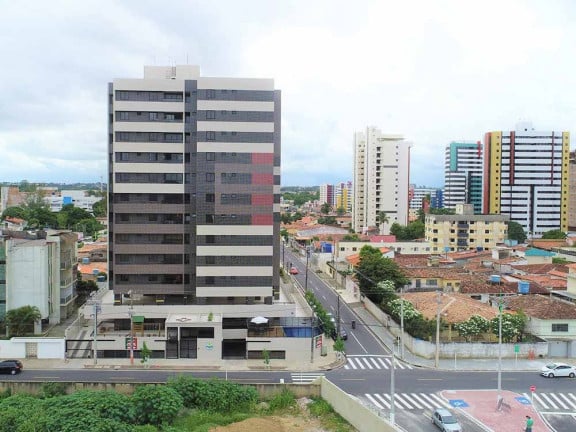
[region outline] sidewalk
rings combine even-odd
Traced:
[[[526,398],[520,397],[515,393],[508,391],[502,391],[502,395],[504,403],[501,410],[497,410],[498,392],[495,390],[470,390],[466,391],[445,391],[441,392],[441,396],[449,402],[453,409],[461,411],[470,418],[495,432],[523,431],[525,427],[526,415],[532,416],[534,423],[533,430],[541,432],[547,431],[551,431],[546,424],[540,417],[538,413]]]

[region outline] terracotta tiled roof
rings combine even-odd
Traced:
[[[490,320],[497,316],[497,310],[488,305],[472,299],[465,295],[454,293],[445,294],[441,297],[442,303],[441,316],[444,321],[450,323],[457,323],[465,321],[474,315],[478,315]],[[435,319],[437,312],[437,294],[434,292],[421,292],[419,293],[407,293],[403,296],[406,300],[411,302],[417,310],[421,312],[424,317],[428,319]]]
[[[540,319],[576,319],[576,305],[568,303],[548,297],[539,295],[534,296],[520,296],[506,299],[506,303],[509,308],[513,310],[522,310],[526,315]]]
[[[469,274],[464,270],[460,268],[438,267],[406,267],[402,269],[408,278],[431,278],[456,279],[460,279],[464,275]]]
[[[346,257],[346,261],[348,261],[351,265],[355,267],[359,264],[360,258],[360,254],[358,253],[359,254],[350,255]],[[390,249],[385,247],[378,248],[382,253],[383,254],[390,252]]]
[[[415,266],[417,267],[422,266],[427,266],[428,262],[428,255],[412,255],[402,254],[396,253],[394,260],[399,266],[404,267],[408,267]]]
[[[78,264],[78,271],[79,271],[83,274],[90,275],[94,275],[94,270],[98,270],[101,272],[108,272],[108,266],[107,262],[90,262],[92,263],[84,264]]]
[[[523,280],[537,283],[541,286],[549,290],[565,290],[567,287],[567,278],[561,279],[555,278],[548,275],[514,275],[514,277]]]
[[[392,235],[375,235],[369,237],[370,241],[371,242],[375,243],[382,242],[396,242],[396,236]]]
[[[87,253],[95,250],[99,250],[107,248],[105,243],[84,243],[82,247],[78,249],[78,253]]]
[[[567,244],[566,240],[551,240],[543,239],[545,240],[536,239],[531,242],[532,246],[541,249],[551,250],[553,248],[567,246]]]
[[[480,251],[480,252],[472,250],[468,250],[470,251],[462,251],[449,253],[448,255],[451,259],[456,260],[468,259],[482,257],[491,257],[491,252],[489,251]]]
[[[557,264],[517,264],[510,267],[521,272],[525,274],[546,274],[551,271],[555,270],[562,266]]]

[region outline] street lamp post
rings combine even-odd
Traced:
[[[307,293],[308,289],[308,273],[309,259],[310,249],[309,251],[309,246],[306,246],[306,261],[305,280],[305,290]]]
[[[391,367],[390,388],[390,415],[389,420],[392,425],[395,425],[395,358],[394,349],[392,349],[391,363],[392,363]]]
[[[502,388],[502,298],[500,294],[498,301],[499,316],[498,327],[498,369],[497,380],[498,386],[497,395],[498,393],[497,400],[498,404],[502,398],[501,394]]]
[[[130,308],[129,312],[130,322],[130,342],[129,346],[130,350],[130,364],[133,365],[134,363],[134,337],[133,316],[133,304],[132,291],[131,289],[128,293],[130,297]]]
[[[401,345],[400,350],[400,357],[403,361],[404,359],[404,306],[403,291],[403,287],[400,287],[401,310],[401,332],[400,341]]]
[[[436,298],[437,305],[436,336],[435,359],[435,367],[438,368],[439,366],[439,361],[440,339],[440,317],[442,301],[441,296],[442,298],[442,291],[436,291],[437,295],[437,300]]]

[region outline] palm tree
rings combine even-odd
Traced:
[[[386,213],[387,212],[379,211],[376,220],[379,222],[380,234],[384,234],[384,227],[388,224],[390,220]]]
[[[38,308],[39,307],[27,305],[16,309],[12,309],[7,312],[5,318],[9,336],[24,336],[27,334],[34,332],[34,324],[41,319],[41,314]]]

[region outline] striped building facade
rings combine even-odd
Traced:
[[[485,213],[508,215],[510,220],[520,224],[529,237],[539,237],[546,231],[558,229],[566,232],[568,228],[568,199],[570,138],[568,132],[546,131],[536,131],[530,123],[522,123],[517,125],[515,130],[506,132],[498,131],[485,133],[485,165],[483,209]]]

